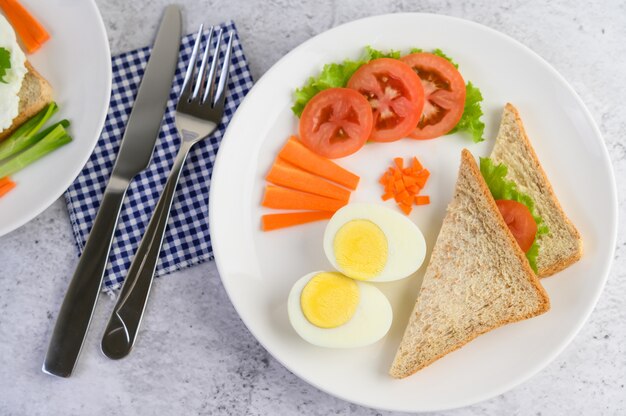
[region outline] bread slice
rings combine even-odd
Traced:
[[[36,114],[52,101],[52,89],[48,81],[44,78],[33,68],[27,60],[26,64],[27,72],[24,77],[21,88],[18,94],[19,98],[19,112],[12,125],[7,129],[0,133],[0,142],[11,135],[13,131],[19,127],[23,123],[32,117]]]
[[[517,109],[511,104],[506,104],[503,114],[498,136],[490,157],[495,163],[504,163],[508,168],[507,177],[515,182],[520,190],[532,197],[535,202],[537,212],[543,219],[549,229],[549,233],[538,238],[539,250],[537,260],[538,276],[546,277],[564,269],[581,258],[583,249],[581,236],[564,212],[528,138]]]
[[[549,298],[501,216],[473,157],[469,151],[464,148],[453,200],[449,205],[426,272],[419,296],[390,370],[391,376],[398,378],[407,377],[484,333],[506,324],[529,318],[546,312],[549,308]]]

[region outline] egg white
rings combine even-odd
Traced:
[[[374,203],[353,203],[343,207],[333,215],[326,227],[324,235],[324,250],[328,259],[336,269],[350,277],[338,264],[334,252],[334,238],[339,229],[346,223],[353,220],[369,220],[378,226],[387,238],[388,248],[387,261],[382,271],[377,275],[366,281],[371,282],[382,282],[399,280],[409,276],[419,269],[423,262],[426,254],[426,245],[424,237],[419,227],[407,217],[389,208]]]
[[[390,303],[381,291],[375,286],[355,280],[360,294],[359,303],[353,316],[348,322],[338,327],[325,329],[311,324],[303,314],[300,302],[301,292],[312,277],[323,272],[318,271],[307,274],[296,282],[291,289],[288,299],[288,312],[290,323],[299,336],[309,343],[322,347],[337,348],[349,348],[366,346],[376,342],[385,336],[391,326],[393,315]]]

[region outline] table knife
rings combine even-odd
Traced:
[[[55,326],[42,369],[45,373],[62,377],[69,377],[72,373],[79,355],[91,320],[102,284],[111,245],[126,192],[133,178],[149,165],[159,132],[169,96],[178,60],[181,36],[182,18],[180,10],[177,6],[171,5],[166,8],[123,136],[115,164],[92,228],[62,304]]]

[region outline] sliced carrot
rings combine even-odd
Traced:
[[[0,179],[0,197],[4,196],[6,194],[14,188],[15,188],[16,184],[9,177],[5,177],[5,178]]]
[[[418,195],[416,196],[415,197],[415,204],[418,205],[425,205],[430,203],[430,197],[428,196],[422,196]]]
[[[343,201],[348,201],[350,197],[350,191],[334,184],[320,177],[300,169],[282,160],[278,159],[272,167],[266,178],[268,181],[281,186]]]
[[[333,212],[323,211],[309,211],[307,212],[281,213],[277,214],[269,214],[263,215],[261,219],[262,223],[261,227],[263,231],[269,231],[288,227],[308,223],[332,218]]]
[[[330,160],[318,155],[307,148],[293,135],[279,153],[279,157],[288,162],[306,171],[337,183],[346,187],[352,190],[356,189],[359,182],[359,177],[338,165]]]
[[[399,157],[395,158],[394,157],[394,161],[398,169],[402,170],[403,168],[403,159]]]
[[[39,49],[50,37],[49,33],[45,29],[30,12],[21,5],[18,0],[0,0],[0,7],[16,32],[18,34],[28,53],[33,53]]]
[[[266,185],[264,198],[261,205],[268,208],[283,209],[306,210],[314,210],[334,212],[343,206],[347,204],[347,201],[342,201],[330,198],[271,185]]]

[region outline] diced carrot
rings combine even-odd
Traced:
[[[406,188],[407,187],[417,184],[417,180],[416,178],[411,176],[405,175],[402,180]]]
[[[0,179],[0,197],[4,196],[6,194],[14,188],[15,188],[16,184],[9,177],[5,177]]]
[[[50,37],[49,33],[45,29],[30,12],[21,5],[18,0],[0,0],[0,7],[16,32],[19,36],[28,53],[33,53],[39,49]]]
[[[327,219],[331,218],[334,212],[322,211],[310,211],[306,212],[283,213],[273,214],[264,214],[261,219],[262,224],[261,227],[263,231],[269,231],[288,227]]]
[[[390,179],[392,175],[391,173],[387,171],[381,177],[379,181],[380,184],[384,185],[389,182],[389,178]]]
[[[347,204],[347,202],[312,194],[271,185],[266,185],[264,198],[261,205],[268,208],[283,209],[306,210],[314,210],[334,212],[343,206]]]
[[[383,201],[386,201],[394,197],[393,193],[390,192],[386,192],[386,193],[381,196],[383,197],[381,197]]]
[[[403,203],[400,203],[399,206],[401,210],[406,214],[404,215],[408,215],[411,213],[412,209],[411,205]]]
[[[412,164],[411,166],[415,172],[421,171],[423,168],[422,164],[421,164],[417,158],[418,157],[413,157],[412,160]]]
[[[288,162],[306,171],[337,183],[346,187],[352,190],[356,189],[359,181],[359,177],[338,165],[330,160],[318,155],[307,148],[293,135],[279,153],[279,157]]]
[[[412,186],[407,186],[406,189],[411,193],[415,195],[416,195],[421,191],[421,187],[418,185],[410,185]]]
[[[422,197],[418,196],[419,192],[423,189],[430,175],[430,171],[426,170],[415,156],[411,160],[411,165],[406,167],[402,158],[394,158],[392,166],[388,168],[378,181],[383,185],[384,192],[381,198],[385,201],[393,198],[401,210],[408,215],[412,210],[412,205],[424,205],[430,203],[430,198],[426,196]]]
[[[268,181],[281,186],[314,194],[344,201],[348,201],[350,197],[350,191],[334,184],[320,177],[300,169],[278,158],[265,179]]]
[[[417,173],[416,180],[417,178],[417,183],[419,186],[424,187],[428,178],[429,178],[430,174],[431,173],[427,170],[425,169]]]

